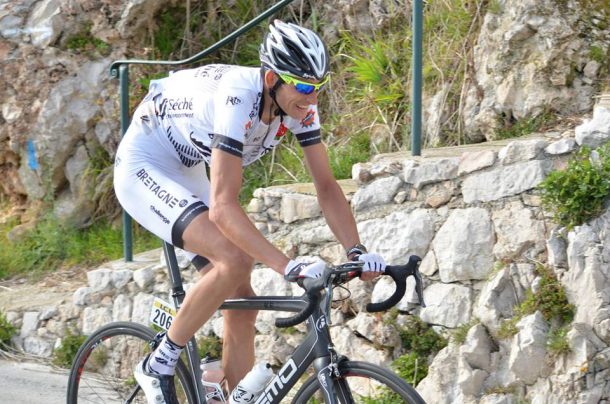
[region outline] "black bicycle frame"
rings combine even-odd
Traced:
[[[282,400],[312,363],[315,369],[322,386],[329,387],[325,391],[329,403],[335,403],[333,391],[332,376],[335,370],[331,364],[336,364],[336,358],[332,357],[334,352],[330,337],[327,318],[319,306],[306,322],[308,330],[306,337],[299,345],[293,354],[284,364],[275,377],[268,385],[256,401],[257,404],[273,404],[278,403]],[[307,301],[302,297],[293,297],[266,296],[238,299],[228,299],[219,309],[242,310],[261,310],[298,312],[304,309]]]
[[[293,354],[285,363],[257,400],[255,404],[277,404],[282,400],[308,368],[313,363],[319,381],[327,403],[336,403],[332,376],[336,373],[337,360],[331,340],[328,325],[327,314],[318,305],[306,323],[308,332],[303,342],[298,346]],[[228,299],[218,308],[224,310],[259,310],[293,312],[300,312],[306,307],[307,301],[305,297],[271,296],[257,296],[248,298]],[[173,245],[164,242],[163,246],[172,285],[172,296],[176,309],[179,310],[185,294]],[[201,378],[200,361],[195,336],[188,343],[185,349],[191,371],[191,378],[199,404],[206,403]]]

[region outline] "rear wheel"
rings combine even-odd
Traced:
[[[339,371],[341,376],[335,379],[334,385],[338,403],[345,404],[357,403],[368,404],[395,404],[399,403],[420,404],[425,404],[425,402],[413,387],[389,370],[370,363],[346,360],[339,363]],[[300,388],[292,402],[296,404],[315,403],[324,403],[324,398],[320,390],[320,385],[317,377],[311,376]]]
[[[122,322],[109,324],[99,329],[90,336],[80,348],[72,365],[68,383],[67,404],[94,403],[98,404],[113,403],[138,403],[146,404],[145,395],[138,385],[133,375],[133,371],[135,367],[151,349],[156,333],[151,329],[136,323]],[[183,362],[179,360],[176,370],[175,383],[179,401],[183,403],[196,404],[189,372]]]

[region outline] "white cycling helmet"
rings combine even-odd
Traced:
[[[317,34],[310,30],[291,23],[285,23],[276,19],[269,27],[269,31],[262,42],[259,53],[261,62],[263,66],[279,74],[287,74],[291,76],[320,81],[324,79],[329,71],[329,59],[327,49]]]

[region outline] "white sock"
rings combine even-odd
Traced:
[[[150,356],[147,365],[147,369],[151,374],[172,375],[174,374],[176,364],[184,347],[176,344],[170,340],[165,333],[161,342],[154,352]]]

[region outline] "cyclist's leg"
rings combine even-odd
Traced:
[[[223,338],[223,366],[225,375],[231,389],[234,388],[237,384],[254,365],[255,355],[254,351],[255,325],[257,311],[251,310],[237,311],[239,310],[223,310],[224,323]],[[229,297],[233,298],[254,296],[255,294],[250,284],[250,276],[243,278],[240,286],[234,295]]]
[[[256,318],[258,311],[254,310],[225,310],[222,312],[224,321],[223,332],[223,367],[225,376],[229,382],[229,386],[233,388],[253,366],[255,355],[254,351],[255,325]],[[254,290],[252,289],[250,275],[243,276],[238,280],[241,284],[234,295],[228,297],[230,298],[242,298],[255,296]],[[193,263],[201,275],[205,275],[213,266],[207,259],[197,255],[193,261]]]
[[[223,235],[209,219],[208,212],[203,212],[193,219],[182,235],[185,249],[195,252],[208,258],[213,265],[189,292],[169,332],[170,338],[180,343],[186,340],[207,321],[224,300],[231,297],[242,297],[255,295],[250,286],[250,274],[253,263],[253,259],[243,252]],[[234,387],[253,365],[254,357],[254,326],[256,311],[228,311],[223,314],[225,318],[223,349],[224,370],[230,387]]]
[[[225,237],[209,219],[207,207],[209,203],[209,183],[203,163],[187,169],[181,162],[162,154],[162,145],[155,149],[161,153],[158,157],[152,152],[144,155],[137,150],[137,133],[120,144],[115,167],[115,190],[120,203],[132,217],[150,231],[171,244],[209,259],[214,267],[190,289],[177,316],[168,332],[168,336],[176,345],[184,345],[215,311],[226,298],[250,292],[244,285],[253,265],[253,260]],[[232,372],[230,363],[228,373],[232,378],[241,379],[243,371]],[[236,352],[229,341],[229,358]],[[243,365],[249,369],[253,363],[249,360]],[[229,330],[235,329],[229,324]],[[236,380],[229,380],[233,385]],[[230,320],[230,324],[238,322]]]

